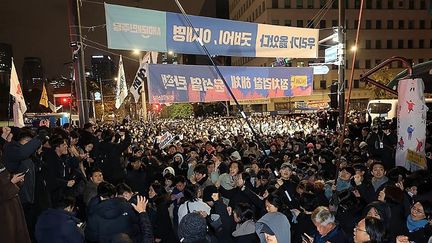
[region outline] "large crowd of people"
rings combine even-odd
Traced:
[[[67,123],[61,127],[2,127],[0,145],[0,242],[17,243],[97,242],[102,243],[116,242],[209,243],[299,242],[306,243],[382,242],[415,243],[432,242],[432,176],[428,169],[411,172],[394,164],[397,140],[394,122],[367,122],[363,113],[351,114],[349,124],[344,132],[335,130],[336,123],[325,113],[303,115],[249,117],[252,130],[243,118],[213,118],[156,120],[149,122],[125,120],[121,123],[99,124],[89,123],[78,129]],[[431,151],[431,135],[426,140],[426,153]],[[428,126],[428,135],[432,129]]]

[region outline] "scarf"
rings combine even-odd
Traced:
[[[424,227],[428,224],[428,221],[425,219],[419,220],[417,221],[413,220],[411,215],[410,214],[407,218],[407,227],[410,233],[413,232],[414,232]]]

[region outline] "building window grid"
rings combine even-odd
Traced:
[[[381,40],[376,40],[375,43],[375,49],[381,49]]]
[[[284,3],[284,7],[287,8],[291,8],[291,0],[285,0]]]
[[[413,40],[408,40],[408,44],[406,45],[408,45],[408,49],[410,49],[414,48],[413,45]]]
[[[392,49],[393,47],[393,41],[391,40],[387,40],[387,49]]]
[[[389,9],[393,9],[394,7],[394,1],[392,0],[388,0],[388,3],[387,8]]]
[[[415,27],[414,20],[409,20],[408,23],[408,29],[414,29]]]
[[[404,20],[400,20],[399,19],[398,24],[399,29],[404,29],[405,28],[404,25]]]
[[[387,20],[387,29],[393,29],[394,28],[394,24],[393,20]]]
[[[374,28],[379,29],[381,29],[382,25],[382,21],[380,20],[376,20],[376,27]]]
[[[398,47],[399,49],[403,49],[404,47],[404,40],[399,39],[398,42]]]
[[[424,47],[424,39],[420,39],[419,42],[419,49],[423,49]]]
[[[372,21],[370,20],[366,20],[366,29],[371,29],[372,27]]]
[[[425,29],[426,23],[425,25],[425,20],[420,20],[419,23],[419,29]]]

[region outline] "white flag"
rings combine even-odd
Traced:
[[[12,61],[12,65],[10,83],[10,93],[14,98],[13,113],[14,119],[14,123],[16,127],[22,127],[24,126],[23,115],[26,111],[27,109],[22,91],[21,87],[16,70],[13,60]]]
[[[136,104],[139,100],[141,95],[142,90],[144,87],[144,83],[147,76],[148,63],[150,63],[151,59],[151,52],[147,52],[146,54],[140,62],[140,65],[133,82],[131,86],[130,91],[134,98]]]
[[[116,95],[115,106],[117,110],[121,105],[127,96],[128,93],[127,86],[125,78],[124,67],[123,68],[122,56],[120,56],[119,63],[119,69],[117,79]]]
[[[63,105],[61,105],[57,107],[52,103],[53,102],[48,101],[49,107],[50,108],[52,112],[56,113],[57,111],[63,107]]]

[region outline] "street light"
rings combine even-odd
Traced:
[[[134,49],[133,52],[134,55],[140,55],[141,51],[137,49]]]
[[[358,46],[354,45],[350,48],[351,52],[356,52],[358,48],[356,47]]]

